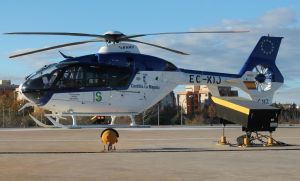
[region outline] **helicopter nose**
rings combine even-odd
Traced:
[[[22,93],[23,87],[23,83],[19,85],[18,90],[18,95],[19,99],[24,100],[30,101],[30,99],[28,99],[28,96],[27,98],[23,92]]]
[[[23,100],[30,101],[28,102],[34,103],[34,98],[33,100],[31,96],[30,98],[30,94],[26,93],[28,92],[26,86],[24,86],[24,82],[22,85],[21,83],[18,89],[20,90],[18,91],[19,97],[22,101]]]

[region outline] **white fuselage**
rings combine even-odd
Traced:
[[[114,90],[81,92],[55,93],[51,98],[47,104],[42,107],[58,114],[69,114],[73,113],[87,115],[99,114],[104,115],[135,115],[149,108],[158,102],[175,88],[178,84],[187,84],[215,86],[227,86],[228,77],[192,74],[182,72],[154,71],[139,71],[136,75],[127,90]]]
[[[102,115],[110,115],[114,114],[121,115],[137,114],[152,106],[160,100],[177,86],[177,82],[171,82],[172,78],[182,76],[182,72],[163,72],[143,71],[137,73],[127,90],[116,90],[84,92],[56,93],[54,94],[47,104],[42,107],[56,113],[70,113],[72,112],[89,114],[102,113]]]

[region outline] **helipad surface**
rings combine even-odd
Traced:
[[[99,140],[100,129],[0,129],[0,180],[108,180],[223,180],[252,180],[273,180],[300,180],[299,166],[300,162],[300,128],[279,128],[273,135],[275,139],[294,145],[286,147],[257,147],[245,148],[225,146],[215,146],[222,132],[221,128],[200,127],[185,128],[176,127],[164,128],[118,128],[120,136],[116,151],[111,153],[103,152],[103,146]],[[226,135],[229,142],[234,143],[236,138],[242,134],[241,128],[227,128]]]

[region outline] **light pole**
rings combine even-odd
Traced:
[[[145,123],[145,109],[142,116],[143,126]]]
[[[185,100],[184,99],[181,103],[181,127],[183,124],[183,105],[184,101],[186,102],[186,98]]]
[[[2,104],[2,127],[4,127],[4,106]]]
[[[159,101],[158,104],[158,127],[160,124],[160,109],[159,111],[160,107],[159,105],[160,103]]]
[[[183,108],[182,107],[183,103],[181,103],[181,126],[182,124],[182,110]]]

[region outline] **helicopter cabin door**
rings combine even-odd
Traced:
[[[111,93],[111,89],[109,83],[109,74],[107,69],[108,68],[103,66],[97,65],[88,65],[90,66],[86,66],[84,72],[85,86],[84,90],[85,90],[82,95],[82,103],[85,104],[110,105],[110,100],[109,96]]]

